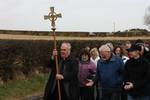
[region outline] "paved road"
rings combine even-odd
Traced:
[[[43,96],[41,95],[37,96],[33,96],[22,99],[24,100],[43,100]]]

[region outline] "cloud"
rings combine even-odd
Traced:
[[[14,29],[35,30],[46,30],[46,31],[50,29],[49,22],[44,20],[43,16],[48,14],[49,12],[49,8],[50,6],[54,6],[57,13],[62,13],[62,18],[57,20],[56,22],[57,28],[59,31],[72,31],[70,30],[77,31],[113,31],[113,24],[115,21],[116,27],[116,31],[119,30],[123,30],[129,28],[139,27],[142,28],[144,27],[143,22],[143,13],[148,4],[150,4],[150,1],[146,0],[114,0],[102,0],[2,0],[0,4],[0,10],[1,14],[0,19],[1,24],[0,25],[0,29]]]

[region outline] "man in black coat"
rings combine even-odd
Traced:
[[[61,100],[79,100],[79,91],[78,74],[78,62],[75,58],[71,57],[70,53],[71,53],[71,44],[66,42],[61,44],[61,57],[59,61],[59,64],[60,72],[58,75],[56,72],[55,62],[52,58],[49,63],[49,67],[51,68],[51,73],[46,86],[44,96],[44,100],[58,100],[58,90],[56,82],[58,82],[55,80],[59,80],[60,82],[61,98]],[[57,51],[55,49],[53,52],[53,56],[57,55]]]
[[[145,46],[145,44],[141,39],[137,39],[139,40],[136,40],[134,44],[137,45],[141,47],[140,51],[140,55],[144,58],[148,60],[150,63],[150,50],[147,50]]]
[[[125,65],[124,74],[124,88],[128,95],[128,100],[150,100],[150,65],[147,59],[143,58],[140,54],[140,51],[141,47],[137,45],[132,45],[130,49],[128,50],[131,57],[130,60],[127,61]]]

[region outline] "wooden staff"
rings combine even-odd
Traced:
[[[49,19],[51,22],[52,29],[51,27],[53,34],[54,46],[54,50],[58,51],[57,50],[57,46],[56,37],[55,30],[56,30],[55,26],[55,22],[57,18],[61,18],[61,14],[56,14],[54,11],[54,7],[50,7],[50,11],[48,15],[44,16],[45,21],[46,20]],[[58,56],[56,55],[53,57],[55,58],[56,68],[56,73],[59,74],[58,60]],[[60,87],[60,83],[58,79],[57,82],[58,92],[59,100],[61,100],[61,94]]]

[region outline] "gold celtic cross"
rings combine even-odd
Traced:
[[[57,18],[61,18],[62,17],[60,13],[58,14],[54,11],[54,7],[50,7],[50,11],[49,14],[44,16],[45,21],[46,20],[48,19],[52,22],[51,23],[52,28],[55,28],[55,20],[56,22]]]

